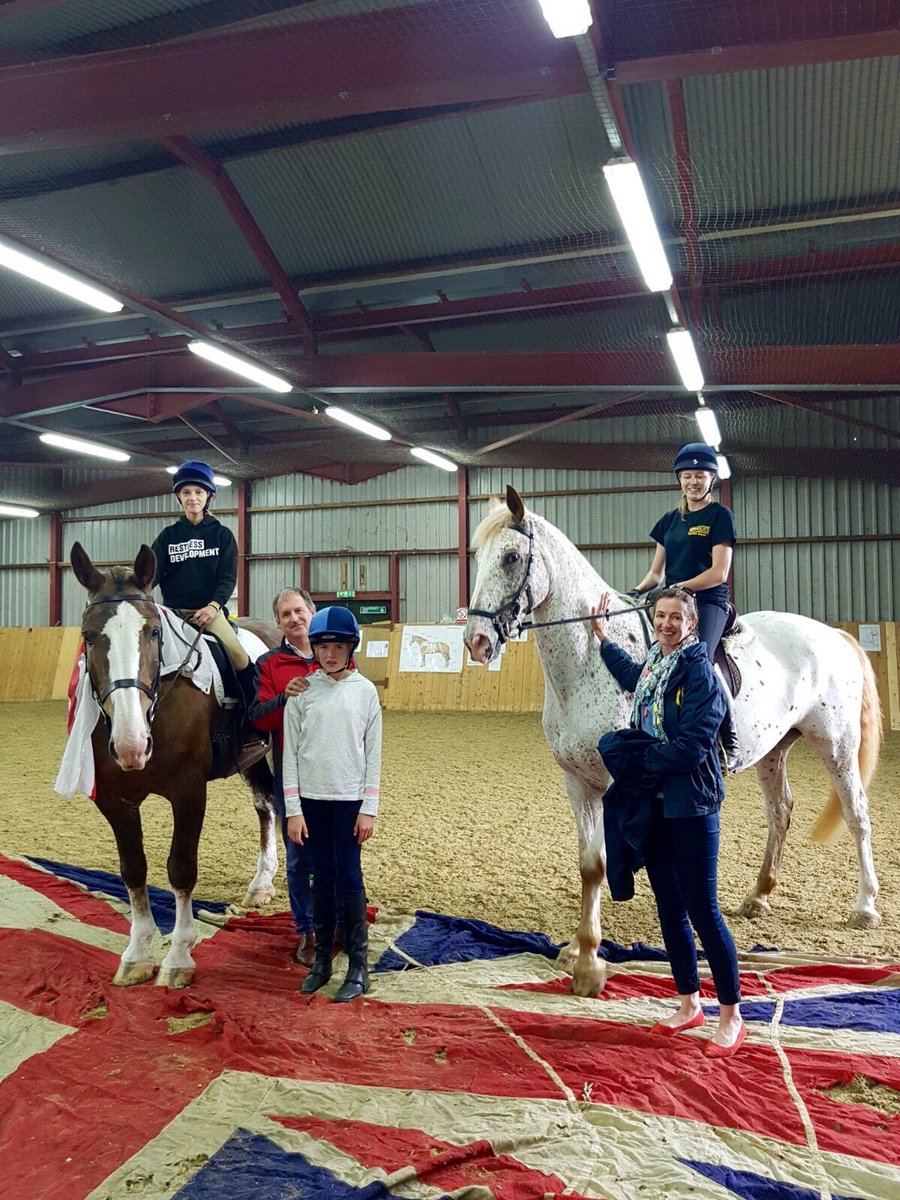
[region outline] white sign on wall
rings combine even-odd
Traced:
[[[378,641],[372,640],[367,643],[366,650],[366,657],[376,659],[384,659],[388,657],[389,645],[389,641]]]
[[[879,624],[860,624],[859,629],[859,642],[863,650],[870,652],[881,652],[882,648],[881,635],[881,630]]]
[[[463,669],[464,627],[452,625],[422,626],[406,625],[403,629],[399,668],[400,672],[425,672],[458,673]]]

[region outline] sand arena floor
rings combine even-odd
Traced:
[[[559,940],[573,936],[580,893],[574,829],[559,772],[546,747],[537,715],[413,714],[387,712],[385,720],[381,817],[363,858],[371,902],[400,909],[422,908],[481,919],[509,928],[545,931]],[[900,957],[900,733],[887,734],[879,770],[870,788],[875,861],[881,884],[882,926],[870,932],[848,930],[845,925],[856,891],[855,853],[848,833],[830,849],[811,845],[807,834],[827,792],[825,772],[800,743],[788,764],[796,806],[771,918],[755,922],[733,915],[756,877],[765,841],[765,822],[754,771],[730,780],[724,809],[720,875],[720,899],[740,949],[756,944],[829,953]],[[65,741],[65,705],[61,702],[0,704],[0,850],[118,871],[112,832],[89,800],[61,800],[51,790]],[[213,900],[238,901],[255,869],[259,823],[240,779],[213,783],[202,840],[197,897]],[[643,873],[634,900],[621,905],[604,898],[604,935],[617,941],[662,943],[651,894]],[[165,862],[171,830],[169,804],[153,796],[141,806],[151,882],[166,888]],[[286,907],[281,874],[275,907]]]

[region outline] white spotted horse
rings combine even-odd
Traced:
[[[106,573],[98,570],[79,542],[70,551],[74,572],[89,594],[82,621],[86,668],[102,713],[92,734],[97,806],[112,828],[131,907],[131,935],[112,982],[125,987],[150,980],[157,968],[150,947],[157,928],[149,905],[140,805],[150,793],[165,797],[172,807],[173,831],[167,869],[177,908],[171,945],[159,968],[156,983],[166,987],[185,987],[192,981],[195,965],[191,952],[197,938],[191,899],[198,875],[198,846],[206,808],[207,784],[213,773],[213,731],[216,726],[217,698],[200,690],[180,674],[160,680],[162,624],[160,611],[150,595],[156,564],[152,549],[142,545],[132,567],[114,567]],[[273,880],[277,868],[276,825],[271,772],[264,758],[242,773],[252,792],[260,824],[260,849],[257,872],[243,901],[243,907],[259,907],[274,897]],[[237,623],[252,630],[271,649],[281,638],[274,626],[250,620]]]
[[[577,995],[596,995],[605,985],[605,965],[596,953],[601,939],[600,888],[606,872],[601,801],[609,780],[596,746],[602,733],[627,726],[632,705],[603,663],[589,621],[576,619],[590,614],[602,593],[611,590],[577,548],[550,522],[528,510],[511,486],[505,504],[497,504],[476,529],[477,575],[464,639],[474,660],[488,663],[523,626],[532,625],[546,685],[542,725],[550,748],[562,770],[578,833],[582,890],[581,912],[576,938],[563,953],[563,961],[574,970],[573,989]],[[765,610],[743,616],[726,646],[744,682],[735,702],[736,723],[745,767],[755,764],[766,808],[768,839],[756,887],[743,903],[742,915],[759,916],[769,912],[769,898],[776,885],[793,802],[785,768],[789,749],[804,737],[829,773],[834,788],[812,831],[813,841],[830,842],[840,831],[842,817],[853,836],[857,852],[858,890],[849,920],[850,927],[871,929],[880,922],[866,787],[876,768],[882,733],[880,706],[873,669],[858,642],[846,633],[800,615]],[[610,636],[639,662],[648,650],[631,600],[622,596],[622,609],[610,620]]]

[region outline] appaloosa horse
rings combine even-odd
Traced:
[[[217,701],[183,677],[160,679],[162,624],[159,611],[150,594],[156,567],[154,552],[143,544],[131,569],[117,566],[106,572],[97,570],[79,542],[70,551],[73,570],[90,595],[81,620],[87,671],[103,713],[92,734],[97,806],[112,827],[131,906],[131,936],[112,982],[125,987],[149,980],[157,968],[150,947],[157,930],[148,899],[146,858],[143,847],[140,805],[150,792],[169,799],[173,816],[173,833],[167,868],[176,903],[176,919],[170,948],[162,961],[156,984],[182,988],[191,982],[195,966],[191,952],[197,938],[191,900],[197,877],[198,845],[206,809],[206,791],[213,760],[211,734]],[[243,774],[252,791],[260,823],[260,852],[257,872],[242,903],[246,907],[258,907],[272,899],[277,857],[271,773],[264,758]],[[261,622],[240,621],[271,648],[280,642],[276,628]]]
[[[880,706],[873,670],[859,644],[851,636],[801,615],[762,611],[742,617],[739,631],[726,641],[744,682],[734,706],[745,766],[756,764],[768,821],[768,840],[755,891],[743,902],[742,914],[753,917],[769,912],[768,898],[776,884],[793,803],[785,768],[792,743],[803,736],[827,768],[834,789],[813,830],[813,839],[825,843],[838,833],[842,816],[855,840],[858,864],[858,891],[849,922],[853,928],[875,928],[881,919],[876,908],[878,885],[873,862],[866,785],[875,771],[881,742]],[[562,955],[574,967],[573,991],[580,995],[596,995],[605,984],[605,965],[596,953],[601,938],[600,887],[606,871],[601,801],[609,779],[596,748],[601,734],[627,725],[632,705],[603,663],[589,620],[533,630],[546,684],[542,728],[561,769],[578,831],[582,885],[581,913],[576,939]],[[464,638],[475,661],[489,662],[504,641],[516,635],[530,614],[538,624],[591,613],[602,593],[610,589],[575,546],[548,521],[528,511],[511,486],[505,502],[490,511],[472,536],[479,566]],[[639,662],[647,656],[638,616],[628,613],[610,619],[610,636]],[[622,596],[622,609],[632,603]]]

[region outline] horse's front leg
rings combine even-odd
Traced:
[[[117,986],[131,986],[148,981],[156,971],[156,963],[152,953],[152,941],[158,931],[150,907],[147,886],[147,863],[143,848],[142,829],[139,807],[135,804],[128,804],[118,797],[109,795],[98,783],[96,804],[113,829],[118,849],[121,874],[129,894],[131,927],[130,938],[113,978],[113,984]]]
[[[241,904],[242,908],[260,908],[271,902],[275,896],[274,880],[278,867],[276,810],[273,792],[273,776],[264,757],[243,773],[243,778],[251,789],[254,806],[258,815],[260,830],[260,845],[256,873],[249,884]]]
[[[575,819],[579,845],[579,862],[582,885],[580,917],[575,940],[559,954],[560,965],[573,973],[572,992],[579,996],[589,997],[598,995],[606,984],[606,961],[598,956],[602,933],[600,910],[601,889],[605,874],[605,852],[602,819],[602,794],[570,772],[564,772],[565,786]]]
[[[162,962],[156,982],[159,987],[184,988],[192,982],[196,965],[191,952],[197,940],[196,924],[191,901],[197,878],[198,848],[206,806],[206,780],[201,778],[181,785],[171,798],[173,814],[173,835],[167,864],[168,878],[174,894],[176,906],[176,918],[169,950]]]

